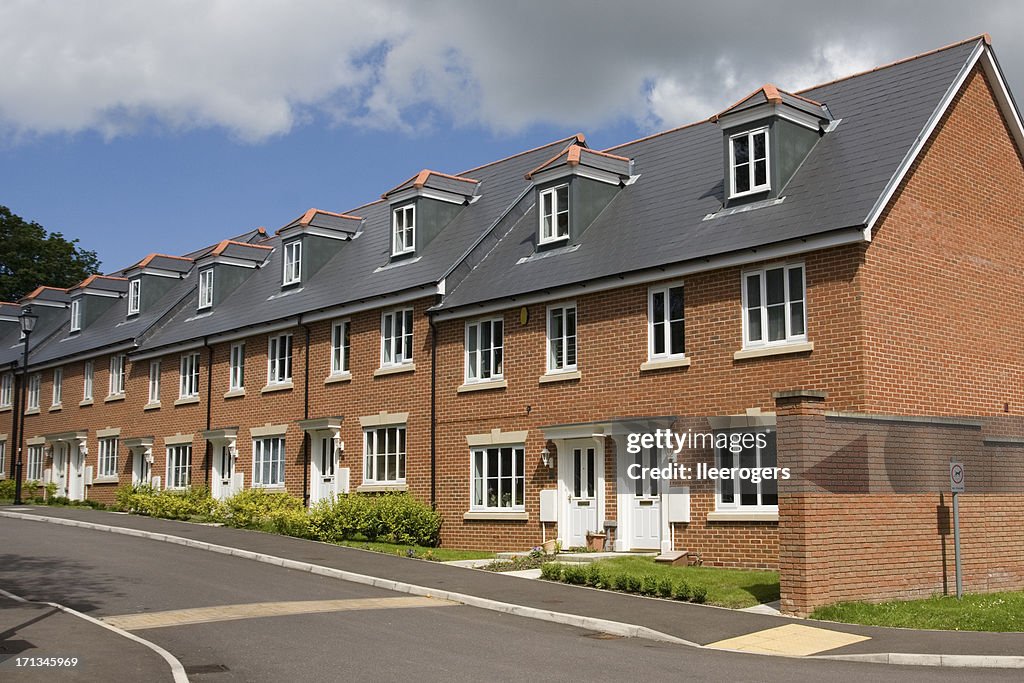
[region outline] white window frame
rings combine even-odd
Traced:
[[[539,194],[538,208],[539,222],[539,244],[545,244],[563,241],[569,238],[571,220],[569,194],[569,185],[566,183],[542,190]],[[566,214],[565,234],[559,234],[558,219],[561,214]],[[561,207],[558,200],[558,190],[565,190],[566,197],[565,206]],[[545,201],[549,196],[551,200],[551,213],[545,213]],[[547,224],[546,219],[551,219]]]
[[[807,342],[807,317],[806,268],[803,262],[793,263],[773,264],[762,268],[743,271],[741,275],[743,348],[760,348]],[[783,269],[784,291],[784,301],[782,305],[784,310],[785,338],[769,341],[767,290],[767,272]],[[761,335],[760,339],[750,339],[751,331],[749,321],[749,311],[755,310],[749,306],[748,277],[759,276],[759,303]],[[790,285],[790,272],[797,269],[801,270],[801,290],[799,298],[793,298]],[[793,304],[800,304],[803,318],[803,332],[793,334]]]
[[[236,391],[244,389],[245,350],[245,342],[240,342],[232,345],[230,349],[229,366],[229,391]]]
[[[778,513],[778,504],[766,504],[762,502],[767,485],[774,483],[776,487],[776,502],[778,497],[777,479],[768,480],[763,478],[757,485],[749,484],[757,487],[758,504],[754,505],[741,505],[741,487],[745,484],[740,480],[731,480],[733,502],[723,502],[723,486],[729,487],[730,483],[720,479],[716,482],[715,497],[715,512],[745,513],[749,512]],[[770,436],[765,449],[758,448],[756,444],[756,467],[774,467],[778,466],[776,432],[772,429],[759,432]],[[740,454],[731,454],[731,460],[723,460],[723,454],[722,449],[715,447],[715,454],[716,467],[741,467],[739,460]],[[774,465],[764,459],[765,450],[775,449],[776,458]],[[751,430],[742,430],[744,434],[756,434]]]
[[[197,310],[201,310],[212,307],[213,301],[214,271],[212,267],[200,270],[198,278],[198,299]]]
[[[253,440],[253,467],[252,488],[285,488],[285,464],[286,456],[284,436],[269,436]]]
[[[83,372],[83,402],[93,400],[94,382],[94,362],[90,360],[84,363]]]
[[[391,424],[364,429],[363,484],[404,484],[406,480],[407,454],[407,429],[405,424]],[[389,461],[394,458],[394,478],[389,478]],[[380,450],[382,436],[384,450]]]
[[[415,227],[416,223],[415,210],[415,204],[407,204],[402,206],[396,207],[392,210],[392,256],[396,256],[415,252]]]
[[[191,398],[199,396],[199,377],[200,353],[188,353],[182,355],[180,359],[179,392],[179,398]]]
[[[350,375],[351,320],[345,319],[336,321],[332,324],[330,350],[330,375],[333,377]]]
[[[191,476],[192,444],[175,444],[166,447],[166,455],[165,488],[175,490],[183,490],[190,488]]]
[[[299,238],[283,245],[283,276],[282,285],[289,285],[301,283],[302,246],[302,242]]]
[[[413,335],[414,326],[413,313],[413,308],[401,308],[383,312],[381,322],[381,350],[380,367],[396,367],[412,363],[414,350]],[[400,319],[402,328],[401,333],[396,332],[398,328],[396,324]]]
[[[124,394],[125,390],[125,354],[118,354],[110,357],[109,396],[119,396]]]
[[[81,330],[81,299],[73,299],[70,304],[70,332],[77,332]]]
[[[769,131],[767,127],[762,127],[730,136],[729,141],[729,176],[730,198],[740,197],[769,190],[771,185],[771,173],[769,143]],[[734,147],[734,141],[741,138],[747,138],[749,154],[748,161],[749,189],[741,192],[736,192],[735,179],[736,161]],[[765,143],[765,183],[761,185],[755,185],[755,160],[753,156],[753,137],[763,132]]]
[[[502,512],[525,512],[526,479],[525,474],[525,446],[521,444],[505,444],[471,448],[470,473],[471,511]],[[502,454],[503,450],[512,450],[511,458],[512,473],[508,476],[502,469]],[[486,484],[492,479],[497,479],[498,491],[495,504],[491,506]],[[494,474],[488,471],[490,459],[489,454],[491,450],[498,451],[498,473]],[[508,505],[503,504],[504,492],[502,484],[507,480],[510,487]],[[479,456],[481,464],[478,469],[477,462]],[[519,491],[522,495],[517,495],[517,481]]]
[[[129,316],[138,314],[141,309],[141,280],[137,278],[129,280],[129,287],[127,299],[127,313]]]
[[[161,368],[161,360],[151,360],[149,368],[148,403],[151,405],[160,403]]]
[[[579,344],[579,328],[578,311],[575,301],[550,305],[546,309],[546,368],[548,374],[553,374],[576,371],[578,366]],[[563,363],[561,367],[555,366],[554,345],[557,341],[552,338],[552,324],[554,311],[562,310],[563,324],[563,335],[557,342],[562,348]],[[574,334],[570,335],[566,334],[566,313],[569,309],[573,311],[574,327]],[[568,364],[569,338],[573,338],[573,363]]]
[[[292,383],[292,334],[270,336],[268,340],[267,386],[287,384]]]
[[[648,288],[648,361],[685,358],[686,339],[685,328],[685,291],[683,283],[677,282]],[[656,344],[659,336],[655,327],[655,298],[657,294],[663,294],[663,328],[660,334],[664,350],[660,353],[656,351]],[[674,290],[679,290],[683,298],[683,316],[678,319],[671,319],[671,295]],[[677,323],[683,325],[683,351],[672,352],[672,325]]]
[[[52,392],[51,403],[51,407],[60,407],[62,404],[63,369],[64,368],[59,367],[53,370]]]
[[[464,380],[466,384],[482,382],[498,381],[504,378],[503,372],[504,350],[503,340],[504,326],[504,318],[498,317],[467,322],[465,328],[464,359]],[[490,345],[486,350],[482,345],[483,331],[489,327]],[[475,336],[476,342],[476,349],[471,349],[471,339]],[[489,369],[485,377],[483,370],[485,362]],[[495,326],[498,326],[499,334],[495,335]]]
[[[118,437],[109,437],[99,439],[98,444],[98,477],[105,478],[117,478],[118,474],[117,467],[117,453],[119,442]]]
[[[13,402],[13,389],[14,373],[4,373],[0,378],[0,408],[8,408],[12,406]]]
[[[25,481],[41,481],[43,477],[43,469],[44,449],[44,445],[32,445],[27,447],[27,455],[25,469]]]
[[[27,395],[27,401],[26,410],[31,411],[38,411],[40,407],[41,377],[41,373],[34,373],[28,378]]]

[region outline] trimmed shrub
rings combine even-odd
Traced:
[[[698,604],[702,604],[706,602],[707,596],[707,589],[703,587],[694,587],[692,591],[691,601]]]
[[[541,578],[546,580],[555,581],[562,581],[563,565],[555,562],[551,562],[541,565]]]
[[[4,479],[0,481],[0,499],[13,499],[15,495],[16,483],[14,479]]]
[[[673,584],[670,578],[665,577],[658,580],[657,585],[657,596],[664,598],[672,598]]]
[[[672,587],[672,598],[679,601],[689,601],[692,594],[691,586],[684,580],[677,580]]]
[[[260,529],[267,532],[302,538],[314,538],[309,517],[304,510],[284,509],[277,509],[270,512],[261,520]]]
[[[592,564],[585,565],[583,576],[584,585],[591,587],[600,587],[602,582],[602,578],[600,570],[596,565]]]
[[[585,581],[585,569],[575,564],[568,564],[570,565],[565,565],[562,574],[562,581],[574,585],[583,585]]]
[[[305,516],[302,501],[285,492],[276,491],[272,492],[259,488],[245,489],[221,502],[217,507],[217,514],[225,524],[233,527],[262,529],[266,524],[271,524],[270,519],[291,512],[296,512]]]
[[[115,499],[115,509],[156,517],[187,520],[195,517],[207,517],[214,511],[215,503],[210,497],[208,489],[202,487],[186,490],[157,490],[147,484],[139,486],[124,486],[118,489]]]
[[[650,596],[657,594],[658,584],[657,579],[651,575],[643,575],[640,580],[640,587],[639,591],[641,594]]]
[[[310,523],[311,533],[320,540],[331,542],[345,541],[361,536],[370,541],[382,540],[399,544],[411,544],[433,547],[439,544],[442,516],[427,505],[406,494],[387,494],[372,496],[356,494],[349,494],[318,502],[310,512]]]

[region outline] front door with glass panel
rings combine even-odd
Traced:
[[[151,464],[148,459],[146,450],[137,450],[133,452],[133,484],[138,485],[149,484],[151,475]]]
[[[64,445],[64,447],[69,454],[68,483],[68,497],[73,500],[84,500],[85,496],[85,457],[78,446]]]
[[[55,496],[66,497],[68,494],[68,481],[67,477],[68,471],[68,445],[60,442],[53,445],[53,461],[51,471],[51,480],[57,487]]]
[[[566,541],[569,547],[582,546],[587,544],[586,533],[600,530],[598,516],[598,457],[596,445],[569,445],[569,468],[567,484],[569,496],[569,527]]]
[[[234,471],[234,458],[231,446],[226,444],[218,447],[214,458],[212,478],[213,479],[214,497],[220,499],[225,499],[232,495],[232,486]]]
[[[313,437],[314,448],[311,472],[311,504],[320,500],[332,498],[337,493],[336,482],[336,455],[334,445],[334,440],[332,436]]]
[[[660,533],[661,525],[659,480],[648,476],[627,480],[632,490],[627,543],[628,549],[660,549]],[[645,468],[655,469],[659,466],[658,449],[643,449],[632,457],[632,464],[638,465],[641,472]]]

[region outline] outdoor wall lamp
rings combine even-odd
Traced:
[[[550,469],[554,467],[555,461],[555,457],[546,447],[542,449],[541,454],[542,462],[544,466]]]

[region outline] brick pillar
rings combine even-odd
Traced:
[[[829,602],[830,558],[827,551],[828,523],[827,512],[816,508],[821,496],[813,491],[803,474],[817,460],[822,444],[820,437],[825,430],[824,403],[827,396],[825,391],[791,390],[774,393],[778,429],[777,440],[778,467],[791,469],[791,479],[779,481],[779,566],[782,613],[805,616],[815,607]]]

